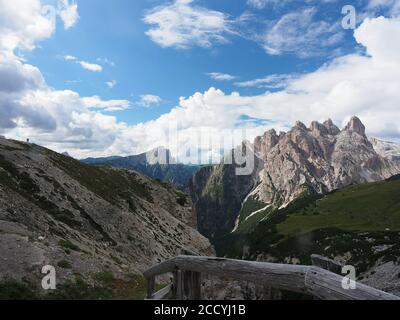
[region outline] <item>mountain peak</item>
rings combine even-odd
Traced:
[[[353,116],[347,125],[344,130],[346,131],[355,132],[361,135],[365,135],[365,131],[366,129],[364,125],[358,117],[354,116]]]
[[[314,134],[318,136],[327,134],[329,133],[327,128],[322,124],[316,121],[313,121],[311,124],[310,129]]]
[[[295,125],[295,128],[298,128],[304,130],[308,130],[304,123],[300,121],[297,121]]]
[[[171,156],[170,150],[165,148],[161,146],[147,152],[146,154],[147,162],[152,165],[157,164],[172,164],[172,160],[173,160]]]
[[[336,126],[332,120],[333,119],[327,119],[323,124],[328,131],[329,134],[332,135],[337,135],[340,131],[340,129]]]

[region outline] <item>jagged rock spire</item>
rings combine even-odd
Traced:
[[[347,125],[344,130],[346,131],[355,132],[361,135],[365,135],[365,131],[366,129],[364,125],[358,117],[354,116],[353,116]]]
[[[332,119],[328,119],[328,120],[323,123],[323,124],[328,131],[329,134],[332,135],[336,135],[340,133],[340,129],[333,123]]]

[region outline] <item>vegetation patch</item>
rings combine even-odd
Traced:
[[[67,249],[74,251],[80,251],[80,248],[78,246],[67,240],[60,240],[58,244],[60,244],[58,245],[64,248]]]

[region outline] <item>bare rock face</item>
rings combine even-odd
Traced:
[[[183,195],[172,187],[166,187],[162,184],[133,171],[88,165],[38,146],[10,140],[0,139],[0,282],[5,279],[23,280],[40,287],[41,268],[46,265],[56,266],[58,283],[73,281],[75,275],[79,274],[89,284],[92,274],[110,272],[117,276],[123,277],[130,274],[139,274],[155,264],[175,256],[183,248],[204,255],[213,255],[214,252],[208,240],[202,236],[194,229],[196,220],[189,197],[183,200]]]
[[[206,167],[202,169],[195,175],[190,183],[190,190],[194,204],[195,210],[198,220],[198,231],[210,239],[215,239],[228,233],[234,228],[237,215],[241,208],[244,200],[249,193],[256,187],[259,179],[258,174],[261,169],[263,164],[262,160],[255,156],[255,168],[250,175],[237,175],[236,170],[239,166],[236,164],[227,164],[224,162],[216,166]],[[243,150],[252,154],[254,153],[253,148],[249,143]]]
[[[277,134],[274,130],[268,131],[262,136],[256,138],[254,142],[254,151],[258,161],[252,176],[238,178],[234,175],[232,166],[221,165],[213,168],[207,168],[197,174],[192,182],[192,195],[198,215],[200,231],[209,237],[213,238],[214,230],[222,230],[226,233],[232,225],[231,220],[236,218],[248,199],[252,202],[256,201],[258,205],[254,208],[254,213],[267,206],[278,208],[283,207],[304,194],[323,194],[350,185],[384,180],[400,172],[400,167],[399,163],[386,158],[377,153],[373,146],[366,136],[366,129],[359,118],[353,117],[344,129],[340,130],[330,119],[322,123],[312,122],[310,128],[298,121],[293,128],[286,133]],[[214,190],[223,190],[220,194],[216,193],[211,201],[208,191],[211,185]],[[207,223],[202,223],[204,216]],[[251,216],[252,212],[246,212]]]
[[[398,161],[400,162],[400,143],[391,142],[382,140],[375,138],[370,138],[370,140],[376,152],[383,157],[389,159],[389,160]]]
[[[341,131],[329,120],[322,124],[314,121],[308,129],[304,124],[298,122],[293,129],[280,138],[278,143],[269,151],[259,155],[266,165],[261,174],[261,183],[255,196],[264,203],[280,206],[286,205],[305,192],[314,193],[324,193],[353,184],[384,180],[400,172],[400,167],[395,163],[377,154],[365,133],[365,127],[357,117],[353,117],[345,128]]]

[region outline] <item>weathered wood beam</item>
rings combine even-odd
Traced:
[[[339,275],[342,275],[342,265],[335,261],[325,257],[318,255],[314,254],[312,255],[311,256],[312,264],[317,267],[327,270]]]
[[[308,292],[314,296],[326,300],[400,300],[400,297],[395,296],[377,289],[370,287],[358,282],[355,283],[355,289],[349,289],[347,290],[343,288],[342,283],[344,276],[340,276],[338,275],[318,267],[311,267],[306,276],[305,282]]]
[[[160,264],[150,269],[144,273],[146,278],[171,272],[176,269],[201,273],[206,273],[218,276],[227,277],[244,281],[251,281],[256,283],[265,284],[279,289],[305,293],[306,291],[304,280],[308,267],[292,265],[255,262],[250,261],[234,260],[218,258],[201,257],[185,256],[179,256]]]
[[[176,294],[176,299],[183,299],[182,286],[182,273],[178,270],[202,273],[245,281],[250,281],[262,285],[266,285],[276,289],[309,294],[322,299],[361,300],[400,300],[400,297],[395,296],[357,282],[355,290],[346,290],[342,288],[342,281],[344,277],[314,266],[306,266],[268,263],[205,257],[180,256],[162,263],[146,271],[144,275],[148,280],[158,275],[171,272],[175,272]]]

